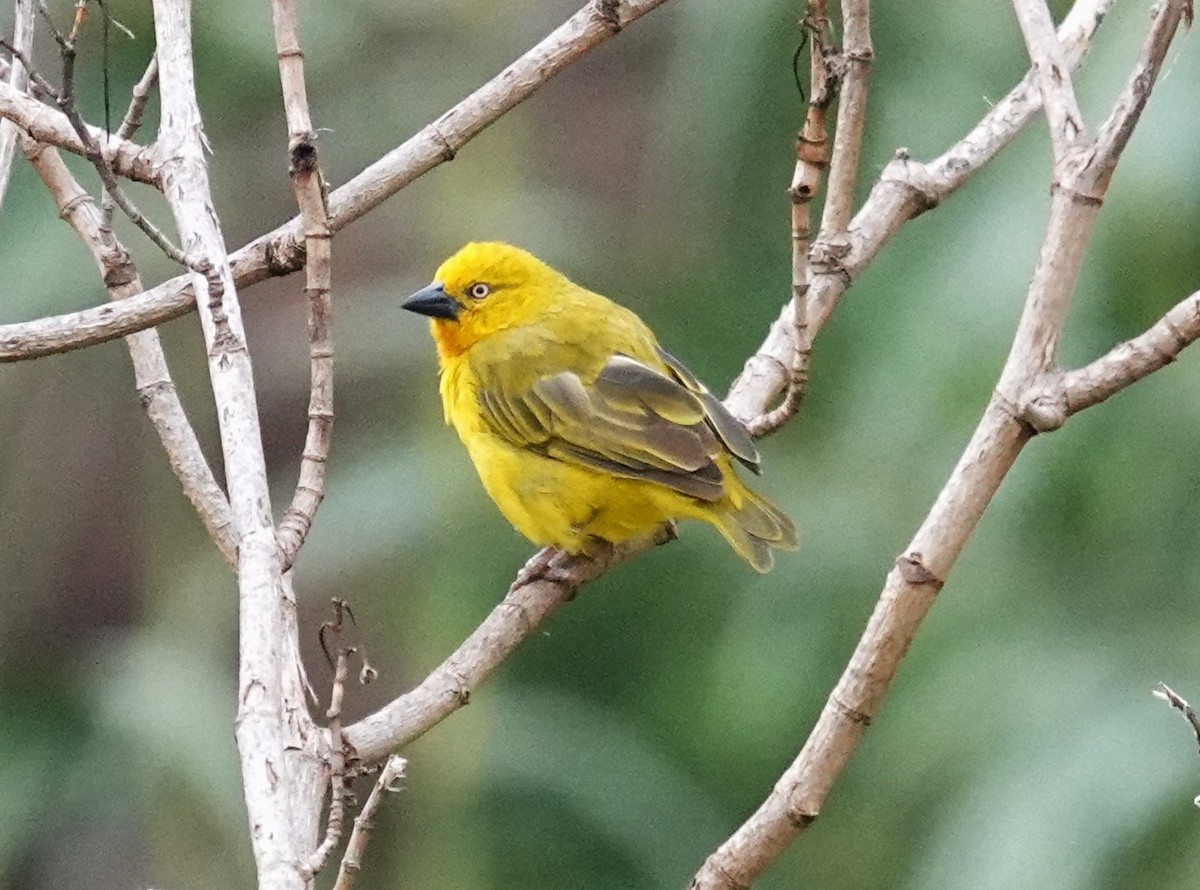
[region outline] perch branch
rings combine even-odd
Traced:
[[[347,739],[365,763],[375,762],[433,727],[463,704],[461,690],[469,692],[490,674],[517,645],[574,593],[574,588],[608,569],[581,559],[571,563],[572,583],[560,585],[544,581],[515,588],[458,649],[417,687],[347,729]],[[921,164],[918,178],[928,188],[946,194],[960,186],[993,157],[1021,129],[1040,105],[1030,77],[994,107],[967,137],[930,166],[940,172],[935,181]],[[756,418],[781,391],[790,341],[787,331],[790,302],[771,328],[766,341],[731,388],[725,404],[737,417]],[[893,161],[891,179],[874,187],[875,211],[893,213],[893,218],[875,228],[865,206],[855,218],[872,244],[871,257],[913,212],[904,215],[908,206],[903,196],[913,188],[899,178]],[[1063,25],[1072,60],[1078,61],[1111,0],[1080,0]],[[621,550],[621,561],[651,547],[652,541],[636,542]],[[833,309],[830,302],[823,318]]]
[[[298,479],[292,499],[276,529],[285,569],[292,564],[311,527],[315,513],[323,500],[333,425],[333,358],[331,284],[331,229],[329,224],[324,180],[319,163],[316,132],[313,127],[308,106],[297,12],[293,0],[273,0],[272,6],[276,47],[289,134],[288,151],[290,176],[300,214],[305,240],[305,288],[309,309],[310,392],[307,429]]]

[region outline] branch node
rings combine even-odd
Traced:
[[[619,33],[623,27],[620,14],[620,0],[596,0],[596,14],[601,23],[613,34]]]
[[[1085,206],[1100,207],[1103,203],[1103,195],[1089,193],[1065,184],[1060,180],[1054,180],[1051,185],[1051,195],[1060,194],[1068,198],[1071,202]]]
[[[1065,425],[1069,412],[1066,394],[1062,387],[1055,385],[1050,381],[1044,381],[1034,385],[1028,395],[1022,402],[1017,412],[1017,419],[1037,433],[1045,433],[1054,431]]]
[[[929,569],[924,563],[922,554],[911,550],[897,558],[896,567],[902,579],[911,586],[929,586],[936,592],[944,586],[944,581]]]
[[[858,708],[853,707],[842,700],[835,694],[831,695],[829,701],[840,714],[851,722],[863,725],[864,727],[870,725],[872,721],[872,715]],[[809,821],[815,820],[815,815],[811,815]]]

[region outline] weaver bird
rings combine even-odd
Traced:
[[[440,389],[446,421],[456,429],[489,496],[512,525],[532,542],[571,554],[594,553],[596,547],[642,537],[677,519],[697,519],[713,524],[738,555],[761,573],[772,567],[771,548],[794,549],[798,541],[794,525],[779,509],[746,486],[733,469],[735,459],[757,474],[760,456],[747,431],[680,361],[664,350],[648,327],[633,312],[579,286],[526,251],[503,243],[469,243],[439,266],[432,283],[409,297],[402,307],[429,317],[440,365]],[[545,550],[527,564],[520,581],[546,574],[553,553]]]

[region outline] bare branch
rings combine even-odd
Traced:
[[[1186,700],[1164,683],[1160,682],[1152,692],[1155,697],[1166,702],[1172,707],[1178,710],[1191,728],[1196,737],[1197,744],[1200,745],[1200,718]]]
[[[209,534],[227,560],[235,565],[237,549],[228,502],[215,479],[181,403],[156,331],[146,330],[129,335],[126,340],[134,368],[137,391],[149,417],[165,448],[171,466]],[[92,254],[112,300],[121,301],[141,291],[141,282],[131,258],[110,228],[105,225],[91,198],[72,176],[55,148],[43,145],[23,135],[25,154],[53,197],[60,214],[73,228]]]
[[[845,237],[825,252],[821,269],[811,268],[807,321],[810,340],[818,335],[839,301],[862,270],[905,223],[941,202],[968,181],[1019,133],[1040,107],[1041,101],[1031,71],[1016,88],[990,108],[978,124],[961,140],[936,159],[924,164],[910,158],[902,149],[887,166],[850,225]],[[759,351],[748,360],[742,373],[732,386],[726,403],[739,419],[749,420],[760,414],[762,404],[772,402],[787,384],[789,357],[792,349],[789,329],[791,309],[787,305],[773,324]],[[1078,0],[1058,31],[1066,63],[1074,69],[1081,61],[1095,32],[1115,0]]]
[[[195,93],[189,0],[154,0],[154,18],[162,110],[158,141],[163,155],[162,186],[182,239],[189,247],[192,285],[197,294],[223,451],[230,506],[238,538],[239,640],[238,710],[235,729],[260,890],[307,890],[303,853],[316,847],[316,821],[307,814],[320,811],[318,801],[303,807],[301,796],[319,793],[323,783],[296,781],[309,772],[298,761],[312,753],[288,736],[296,726],[306,739],[315,737],[303,698],[289,678],[300,673],[290,580],[283,575],[278,557],[252,370],[236,290],[210,191],[203,144],[203,127]]]
[[[667,0],[593,0],[501,73],[431,124],[329,195],[331,232],[338,232],[425,173],[453,157],[462,146],[564,68]],[[157,286],[126,306],[94,309],[0,327],[0,363],[40,357],[93,345],[176,318],[195,310],[195,298],[190,289],[191,276],[183,275]],[[236,285],[243,289],[267,278],[293,273],[304,264],[302,221],[296,218],[242,247],[229,257]],[[23,94],[6,101],[6,86],[0,83],[0,117],[14,102],[20,112],[21,124],[38,139],[83,154],[79,140],[63,116]],[[137,165],[119,151],[106,148],[105,157],[118,174],[154,183],[159,173],[153,150],[114,139],[114,147],[133,146],[147,157]],[[47,129],[41,115],[46,114],[56,127]]]
[[[804,746],[759,809],[706,860],[690,886],[696,890],[736,890],[749,885],[820,812],[822,804],[886,696],[901,661],[971,534],[1026,442],[1040,429],[1022,407],[1030,404],[1053,365],[1062,326],[1100,202],[1080,199],[1080,189],[1102,189],[1108,178],[1093,145],[1062,139],[1055,149],[1054,182],[1067,184],[1054,190],[1046,234],[1020,322],[998,384],[965,451],[910,544],[891,570],[867,627]],[[1051,129],[1064,125],[1051,114]],[[1042,84],[1049,103],[1053,94]]]
[[[84,156],[88,150],[65,114],[50,107],[23,92],[15,90],[8,84],[0,82],[0,117],[11,120],[38,141]],[[88,125],[87,130],[93,142],[101,146],[101,156],[110,169],[118,175],[140,182],[157,185],[159,171],[154,146],[142,146],[134,142],[107,135],[100,129]]]
[[[372,820],[382,801],[385,792],[399,792],[398,781],[404,777],[407,761],[399,756],[393,755],[388,758],[378,779],[354,824],[350,839],[333,890],[351,890],[361,866],[363,853],[368,842],[373,825]]]
[[[1033,66],[1033,71],[1050,125],[1050,133],[1055,159],[1060,160],[1087,135],[1071,80],[1069,67],[1065,62],[1049,10],[1043,0],[1012,0]]]
[[[323,497],[333,424],[333,360],[331,282],[331,232],[325,198],[325,186],[319,163],[316,135],[308,107],[298,20],[293,0],[273,0],[272,6],[277,53],[289,132],[289,173],[300,212],[305,238],[305,288],[309,305],[310,389],[307,432],[301,459],[300,475],[291,501],[280,522],[277,534],[285,568],[292,564],[307,535]]]
[[[1062,412],[1068,416],[1104,401],[1124,388],[1174,361],[1179,352],[1200,337],[1200,291],[1184,299],[1144,333],[1115,347],[1106,354],[1081,368],[1065,372],[1051,384],[1051,397],[1062,402]]]
[[[121,124],[117,131],[117,137],[123,139],[131,139],[141,124],[142,117],[158,79],[158,71],[157,56],[152,56],[142,76],[132,90],[131,100]],[[111,226],[115,204],[111,196],[106,192],[101,200],[105,226]]]
[[[776,430],[796,413],[806,392],[811,343],[808,326],[809,254],[812,238],[812,202],[819,190],[823,175],[828,167],[826,116],[837,90],[838,80],[835,70],[835,53],[826,0],[813,0],[801,24],[809,36],[811,99],[795,147],[796,163],[789,188],[792,254],[789,332],[792,342],[792,350],[787,369],[787,387],[782,401],[778,406],[755,417],[745,425],[752,436],[762,437]]]
[[[341,713],[348,671],[348,658],[355,650],[351,647],[339,647],[336,656],[335,674],[332,686],[330,705],[326,713],[330,738],[330,804],[325,837],[320,845],[306,861],[310,875],[320,872],[342,835],[346,798],[346,771],[345,742],[341,722]]]
[[[19,53],[27,56],[31,53],[34,33],[34,9],[33,0],[15,0],[13,44]],[[12,164],[16,153],[18,127],[11,121],[3,118],[0,122],[0,207],[2,207],[10,177]],[[18,92],[24,91],[28,82],[28,73],[19,60],[15,58],[6,76],[9,88]]]
[[[837,123],[829,176],[828,191],[820,228],[822,238],[833,238],[845,231],[851,219],[854,192],[865,125],[869,75],[873,52],[869,22],[870,0],[845,0],[842,5],[844,22],[842,48],[839,61],[844,70],[841,80]]]

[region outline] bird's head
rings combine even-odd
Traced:
[[[439,267],[431,284],[413,294],[402,304],[403,308],[431,317],[432,334],[442,357],[459,355],[475,343],[499,331],[536,322],[554,307],[569,281],[526,251],[502,242],[468,243]]]

